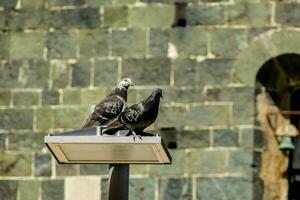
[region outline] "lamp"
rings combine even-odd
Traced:
[[[283,137],[281,142],[279,146],[279,149],[283,151],[290,151],[295,149],[295,146],[294,146],[290,132],[290,126],[289,124],[285,124],[282,130],[283,131],[282,133]]]

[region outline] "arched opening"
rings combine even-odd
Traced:
[[[296,194],[299,198],[300,184],[300,172],[294,169],[295,162],[298,158],[300,163],[300,149],[299,150],[299,157],[296,156],[296,152],[285,152],[280,150],[279,145],[285,136],[283,127],[290,127],[291,136],[296,136],[299,129],[299,115],[291,114],[290,111],[300,111],[300,92],[299,88],[300,84],[300,55],[296,54],[284,54],[273,58],[272,58],[263,64],[259,70],[256,77],[257,112],[257,121],[262,130],[265,134],[266,146],[262,153],[260,177],[263,181],[264,189],[263,199],[286,199],[293,200]],[[300,147],[300,141],[294,137],[294,142],[299,144],[299,149]]]

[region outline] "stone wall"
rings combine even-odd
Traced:
[[[107,198],[107,181],[108,167],[104,165],[58,165],[43,144],[43,136],[50,132],[78,129],[82,126],[91,106],[107,95],[122,77],[131,77],[137,85],[129,90],[129,104],[139,101],[148,95],[153,88],[159,87],[163,89],[164,96],[158,121],[149,129],[176,128],[177,148],[170,150],[174,161],[172,166],[131,166],[130,199],[199,199],[203,200],[220,199],[261,199],[256,189],[261,188],[257,179],[259,167],[259,152],[252,151],[261,147],[261,134],[254,124],[255,114],[255,105],[254,88],[243,83],[235,76],[233,65],[239,54],[262,33],[286,28],[298,31],[300,6],[299,1],[259,0],[252,1],[234,0],[188,0],[182,1],[162,0],[71,0],[0,0],[0,194],[1,200],[67,200]]]

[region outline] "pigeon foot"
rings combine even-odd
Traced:
[[[133,135],[133,139],[135,142],[135,138],[137,137],[141,138],[139,139],[142,140],[142,136],[141,135],[137,135],[133,130],[132,132],[134,136]]]

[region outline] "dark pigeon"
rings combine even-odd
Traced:
[[[125,111],[120,114],[119,117],[107,125],[107,128],[113,128],[113,129],[117,128],[121,128],[125,127],[129,129],[134,136],[134,141],[136,136],[138,136],[141,140],[141,135],[145,136],[146,135],[150,135],[148,134],[143,132],[145,128],[146,128],[152,124],[156,119],[158,115],[159,108],[160,98],[162,98],[162,90],[160,89],[155,89],[157,90],[153,91],[149,97],[141,102],[137,104],[135,104],[130,107],[125,109]]]
[[[104,126],[106,125],[118,117],[127,107],[127,93],[128,89],[132,84],[131,79],[127,78],[124,78],[118,85],[118,87],[111,93],[105,98],[95,106],[88,118],[83,128],[93,127],[94,126]]]

